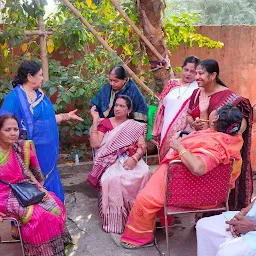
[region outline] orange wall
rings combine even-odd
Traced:
[[[186,56],[195,55],[202,59],[212,58],[218,61],[220,68],[220,78],[225,84],[235,92],[242,96],[249,98],[252,104],[256,104],[256,26],[199,26],[197,32],[209,37],[214,40],[222,41],[225,46],[221,49],[209,49],[196,47],[188,48],[184,45],[179,47],[172,55],[171,60],[172,66],[176,66],[181,65],[182,61]]]

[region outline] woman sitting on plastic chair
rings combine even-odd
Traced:
[[[210,128],[206,130],[192,132],[183,139],[179,139],[179,133],[170,140],[170,146],[173,150],[172,153],[166,155],[160,166],[155,172],[147,184],[137,197],[134,205],[130,213],[129,218],[124,233],[121,238],[122,242],[122,246],[128,249],[151,246],[153,245],[153,236],[155,228],[155,221],[157,213],[164,205],[166,185],[166,174],[168,163],[174,160],[181,160],[183,164],[187,167],[188,171],[197,176],[201,176],[209,172],[220,164],[230,164],[230,158],[241,159],[240,152],[244,140],[239,132],[242,120],[242,113],[235,107],[226,105],[219,109],[212,111],[209,117]],[[233,183],[238,174],[232,174],[232,183]]]
[[[21,224],[21,237],[24,243],[25,255],[56,256],[64,256],[65,252],[64,243],[71,243],[71,237],[64,230],[65,224],[66,212],[63,203],[52,193],[43,188],[42,183],[44,178],[39,166],[32,141],[18,141],[19,135],[18,121],[16,117],[12,115],[6,114],[0,111],[0,179],[8,182],[12,184],[27,180],[36,185],[38,189],[45,193],[45,195],[41,202],[24,207],[20,204],[8,185],[0,182],[0,222],[3,217],[15,217]]]
[[[145,152],[146,148],[144,136],[146,129],[146,124],[132,120],[132,101],[127,95],[120,95],[117,98],[114,108],[114,117],[104,119],[97,125],[99,119],[99,115],[94,105],[91,109],[91,113],[93,120],[90,139],[91,146],[95,149],[94,165],[92,171],[89,175],[87,181],[95,188],[100,190],[100,201],[99,210],[102,221],[102,227],[105,232],[122,233],[124,229],[129,213],[135,201],[137,195],[149,180],[150,174],[149,168],[142,158]]]

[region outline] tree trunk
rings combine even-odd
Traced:
[[[165,59],[167,63],[161,63],[152,51],[146,46],[147,55],[151,64],[151,68],[154,73],[154,77],[156,81],[156,86],[155,91],[159,93],[161,92],[165,84],[171,77],[171,73],[172,73],[169,62],[169,58],[170,54],[165,44],[164,34],[162,29],[161,20],[162,14],[166,6],[164,0],[137,0],[137,10],[139,15],[140,25],[142,27],[144,34],[151,43],[157,50]]]

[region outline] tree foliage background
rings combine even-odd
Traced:
[[[84,118],[85,122],[74,125],[68,123],[60,127],[60,134],[63,145],[68,149],[73,147],[72,142],[69,138],[73,135],[80,136],[87,134],[90,126],[90,121],[88,109],[90,101],[100,87],[108,81],[108,72],[111,66],[121,64],[116,55],[108,52],[103,48],[89,31],[70,11],[61,1],[55,1],[58,3],[57,10],[49,16],[45,17],[46,30],[53,32],[47,36],[47,47],[49,62],[49,71],[50,79],[43,87],[48,96],[55,95],[56,100],[54,106],[57,113],[66,111],[67,106],[80,109],[79,114]],[[44,8],[46,1],[40,0],[40,6],[37,5],[35,0],[1,0],[1,14],[3,22],[3,32],[0,36],[1,55],[0,70],[0,102],[11,89],[11,81],[20,63],[24,60],[36,59],[40,61],[40,49],[37,36],[25,37],[24,30],[37,30],[37,16],[45,14]],[[149,87],[154,88],[154,82],[152,78],[152,74],[148,69],[148,58],[143,45],[131,28],[115,9],[109,0],[94,1],[90,0],[71,0],[70,2],[80,11],[82,15],[98,32],[119,55],[125,63],[132,67],[136,73]],[[193,24],[199,21],[195,13],[184,13],[180,15],[176,15],[166,18],[163,25],[166,33],[166,42],[170,51],[174,51],[179,45],[183,43],[189,46],[197,45],[201,47],[216,48],[224,46],[221,42],[217,42],[197,33]],[[118,2],[134,23],[139,24],[135,2],[131,0],[124,0]],[[144,94],[150,104],[153,100],[152,96]],[[81,151],[87,150],[83,144]],[[73,152],[79,150],[75,148]]]

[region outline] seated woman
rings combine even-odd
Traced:
[[[64,206],[60,200],[52,193],[47,191],[43,188],[42,183],[44,178],[39,166],[32,141],[18,141],[19,135],[18,121],[15,116],[6,114],[0,115],[0,179],[8,182],[12,184],[27,180],[37,185],[38,189],[44,192],[45,196],[41,202],[27,207],[23,207],[13,193],[10,187],[0,181],[0,208],[1,216],[11,216],[17,218],[21,223],[21,235],[24,243],[25,255],[37,255],[44,256],[53,255],[60,256],[65,255],[64,243],[72,242],[70,238],[64,231],[66,214]]]
[[[192,132],[190,135],[180,140],[177,135],[170,140],[170,147],[174,149],[171,154],[167,154],[160,166],[153,175],[147,184],[137,197],[134,205],[131,211],[124,233],[121,238],[123,247],[130,249],[152,245],[153,237],[155,226],[155,220],[157,212],[164,206],[164,202],[166,185],[166,173],[169,162],[173,160],[181,160],[182,162],[192,174],[200,176],[205,174],[213,169],[220,164],[229,164],[230,158],[241,159],[240,152],[243,142],[242,136],[238,133],[242,120],[242,113],[235,107],[227,105],[216,111],[215,109],[209,116],[210,128],[206,130]]]
[[[102,227],[105,232],[122,233],[130,211],[137,195],[147,182],[150,176],[149,168],[141,157],[144,155],[146,148],[144,136],[146,129],[146,124],[135,121],[131,119],[132,115],[132,104],[131,100],[128,96],[122,95],[117,98],[114,109],[114,117],[103,119],[97,127],[99,116],[95,106],[91,108],[91,113],[93,120],[90,141],[91,145],[95,150],[94,166],[88,177],[88,182],[95,188],[100,189],[100,198],[99,213],[102,220]]]

